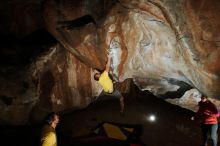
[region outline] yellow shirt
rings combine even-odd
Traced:
[[[57,140],[55,130],[49,125],[45,125],[42,130],[41,135],[41,146],[57,146]]]
[[[104,71],[100,76],[98,83],[102,86],[104,91],[108,93],[112,93],[113,91],[113,83],[109,76],[107,71]]]

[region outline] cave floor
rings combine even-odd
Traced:
[[[100,97],[100,99],[90,105],[86,109],[80,110],[70,111],[63,113],[60,119],[60,123],[57,128],[58,142],[59,146],[77,146],[83,144],[78,140],[87,135],[91,134],[91,129],[105,121],[116,123],[141,125],[142,129],[142,133],[141,137],[142,142],[147,146],[200,146],[200,126],[199,121],[191,121],[190,118],[193,114],[193,112],[182,108],[178,106],[170,104],[160,99],[156,98],[151,95],[141,92],[135,97],[130,98],[126,98],[125,107],[125,113],[124,117],[119,114],[119,104],[118,100],[108,97]],[[18,145],[24,146],[37,145],[38,134],[40,129],[39,125],[37,126],[0,126],[0,133],[1,141],[5,143],[6,142],[5,146],[9,146]],[[88,143],[88,137],[86,145],[92,145],[101,146],[108,145],[108,142],[106,143],[100,141],[100,143]],[[156,119],[154,122],[150,122],[147,117],[152,114],[155,115]],[[123,145],[119,143],[117,145],[115,142],[114,146]]]
[[[92,128],[105,121],[116,123],[129,124],[137,124],[142,126],[142,131],[141,139],[146,146],[195,146],[200,144],[200,126],[199,121],[191,121],[190,118],[193,114],[193,112],[174,105],[168,103],[161,99],[156,98],[151,95],[141,92],[135,97],[130,98],[126,98],[125,109],[125,113],[124,117],[119,114],[119,101],[110,97],[102,97],[95,103],[90,105],[88,108],[70,113],[64,115],[61,121],[60,126],[60,133],[64,133],[70,136],[75,137],[87,134],[91,131]],[[148,117],[153,114],[157,119],[153,122],[149,122]]]

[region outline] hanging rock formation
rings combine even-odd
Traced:
[[[219,10],[218,1],[214,1],[210,2],[204,1],[197,2],[193,1],[147,1],[134,0],[130,1],[122,0],[118,2],[97,1],[93,2],[86,0],[78,2],[66,0],[62,1],[49,0],[45,3],[44,12],[44,17],[48,30],[60,41],[63,46],[79,58],[86,64],[92,67],[103,68],[103,64],[106,59],[106,52],[109,51],[113,54],[113,73],[116,80],[121,81],[127,78],[133,78],[138,86],[144,89],[153,90],[156,95],[161,92],[154,88],[151,89],[150,84],[156,84],[161,85],[161,88],[166,88],[165,84],[167,84],[167,90],[176,90],[176,86],[169,83],[169,79],[174,79],[179,81],[183,81],[205,93],[216,98],[219,94],[218,85],[219,87],[218,72],[219,68],[217,63],[219,43],[217,29],[219,25],[219,17],[215,11]],[[89,15],[93,21],[81,26],[77,27],[77,19],[87,15]],[[107,14],[99,17],[100,13]],[[99,8],[94,9],[95,5]]]
[[[61,111],[74,107],[84,107],[91,103],[100,92],[100,88],[93,79],[94,69],[104,69],[108,54],[112,57],[111,72],[115,81],[121,83],[127,79],[132,79],[135,84],[142,90],[148,90],[157,96],[175,104],[181,105],[189,109],[196,110],[195,106],[202,93],[212,97],[218,103],[220,92],[219,88],[220,84],[219,78],[220,64],[218,60],[220,53],[218,50],[220,45],[220,37],[218,28],[220,27],[220,17],[218,13],[220,10],[220,1],[216,0],[209,1],[205,0],[196,1],[191,0],[111,0],[46,0],[41,5],[41,12],[43,21],[39,20],[38,29],[42,25],[58,42],[57,46],[51,48],[48,54],[44,54],[44,58],[39,57],[29,68],[28,74],[33,78],[27,81],[31,84],[35,84],[33,91],[37,96],[25,114],[31,113],[30,119],[35,120],[39,118],[34,116],[41,112],[44,113],[50,109],[57,111]],[[9,110],[14,105],[13,102],[8,106]],[[125,83],[127,88],[130,83]],[[11,95],[6,97],[15,97]],[[22,101],[23,97],[18,99]],[[1,99],[5,99],[4,95]]]

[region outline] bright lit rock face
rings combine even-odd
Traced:
[[[219,68],[217,64],[219,41],[219,37],[217,29],[219,25],[219,17],[215,11],[220,9],[217,0],[212,2],[202,1],[198,2],[192,1],[143,1],[134,0],[130,1],[122,0],[119,2],[113,2],[104,4],[100,1],[96,1],[89,9],[90,1],[72,2],[67,0],[62,2],[50,0],[45,3],[44,16],[48,30],[70,51],[88,65],[92,67],[103,68],[105,58],[108,50],[113,57],[112,67],[115,80],[122,81],[127,78],[133,78],[140,88],[145,89],[153,90],[156,95],[161,93],[151,86],[156,83],[145,81],[147,78],[157,80],[157,86],[162,86],[159,88],[167,88],[168,91],[176,90],[178,87],[169,83],[169,79],[175,79],[179,81],[183,81],[209,95],[217,97],[219,94],[218,86],[219,86],[218,74]],[[73,20],[87,15],[91,16],[94,21],[89,22],[85,25],[77,26]],[[96,12],[93,8],[95,4],[98,8]],[[107,15],[100,17],[100,12]],[[61,27],[61,23],[65,27]]]
[[[197,1],[193,0],[112,0],[46,0],[42,5],[40,13],[43,20],[39,19],[37,27],[33,27],[30,31],[42,26],[49,31],[58,42],[57,47],[52,47],[44,57],[40,57],[31,65],[26,73],[31,77],[27,82],[31,85],[36,85],[29,89],[33,94],[33,100],[27,104],[29,108],[19,122],[24,124],[28,119],[28,114],[31,120],[36,121],[42,117],[37,115],[43,115],[50,110],[60,111],[69,109],[73,107],[84,107],[93,101],[95,96],[99,94],[101,89],[93,79],[94,69],[104,69],[108,54],[112,57],[111,72],[115,81],[122,82],[130,77],[141,90],[148,90],[155,95],[175,104],[181,105],[189,109],[196,110],[195,106],[198,101],[197,97],[201,96],[195,88],[199,90],[200,92],[218,100],[220,95],[220,83],[219,79],[220,65],[218,61],[219,56],[220,38],[219,32],[220,24],[220,0],[214,0],[210,1],[204,0]],[[13,102],[9,105],[1,106],[0,114],[6,116],[3,114],[11,113],[19,107]],[[26,106],[22,105],[21,111],[14,116],[13,120],[18,116],[22,114]],[[24,94],[16,100],[23,101]],[[125,83],[126,91],[130,83]],[[10,118],[6,118],[8,122]]]

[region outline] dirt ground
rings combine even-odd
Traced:
[[[129,124],[136,124],[141,125],[142,129],[142,133],[141,137],[142,142],[147,146],[199,146],[201,139],[200,126],[199,121],[191,121],[190,118],[194,113],[175,105],[170,104],[166,102],[161,99],[156,98],[151,95],[144,92],[140,92],[136,97],[126,98],[125,116],[121,116],[119,113],[119,101],[110,97],[102,97],[97,101],[88,106],[86,109],[74,111],[69,111],[62,114],[59,125],[57,128],[58,142],[59,146],[73,146],[77,145],[77,137],[83,136],[91,133],[91,129],[101,123],[105,121],[116,123]],[[32,125],[19,127],[2,125],[0,128],[0,135],[2,143],[5,142],[2,146],[12,146],[16,145],[27,146],[36,146],[39,138],[39,133],[40,125]],[[156,118],[154,122],[149,121],[149,116],[153,114]]]
[[[200,144],[200,126],[199,121],[191,121],[190,118],[193,114],[193,112],[168,103],[160,99],[156,98],[151,95],[142,92],[136,97],[130,98],[126,100],[125,116],[121,116],[119,113],[119,101],[110,97],[101,97],[101,99],[87,108],[83,110],[81,110],[70,113],[64,115],[61,123],[60,132],[74,137],[82,135],[87,133],[92,128],[104,121],[126,124],[138,124],[142,125],[143,132],[141,138],[146,146],[195,146]],[[155,115],[156,118],[154,122],[148,120],[150,115]]]

